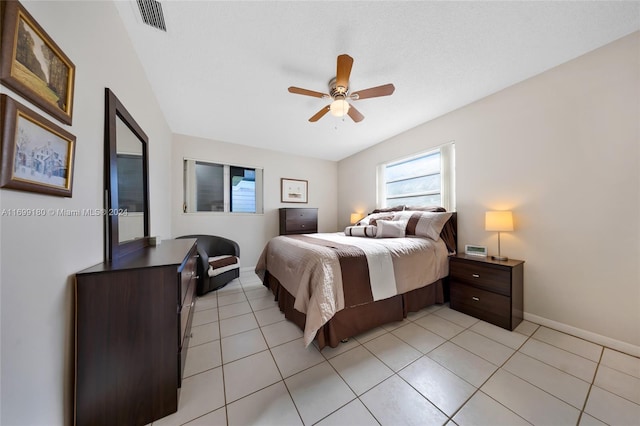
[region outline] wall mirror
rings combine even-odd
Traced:
[[[106,236],[106,260],[111,261],[149,245],[148,150],[148,137],[111,90],[107,88],[105,94],[105,190],[106,195],[105,206],[107,211],[105,224]]]

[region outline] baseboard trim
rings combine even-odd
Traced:
[[[523,316],[525,320],[551,328],[589,341],[601,345],[636,357],[640,357],[640,347],[632,344],[614,339],[585,330],[539,316],[525,312]]]

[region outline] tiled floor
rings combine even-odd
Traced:
[[[443,306],[434,306],[413,314],[400,323],[391,324],[356,337],[334,349],[326,348],[321,352],[314,346],[304,347],[300,330],[283,317],[269,293],[254,274],[243,274],[240,279],[197,300],[192,332],[178,412],[158,421],[153,425],[313,425],[527,425],[640,425],[640,359],[525,321],[512,333]]]

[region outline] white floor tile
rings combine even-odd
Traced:
[[[219,295],[218,298],[218,307],[236,303],[239,303],[247,300],[245,294],[244,296],[244,292],[239,292],[241,293],[236,293],[224,295]]]
[[[416,312],[412,312],[408,313],[407,318],[408,320],[413,321],[414,321],[425,316],[445,307],[447,306],[440,304],[442,305],[434,304],[436,305],[431,305]]]
[[[450,339],[464,330],[464,328],[452,322],[435,315],[434,313],[421,318],[415,321],[415,324],[419,325],[436,334],[446,339]]]
[[[602,364],[640,379],[640,358],[634,357],[605,347],[601,362]]]
[[[222,368],[218,368],[186,378],[182,382],[177,412],[153,422],[153,426],[158,426],[181,425],[204,415],[224,406],[225,402],[222,374]]]
[[[282,380],[269,350],[249,356],[233,362],[224,364],[223,367],[225,380],[224,384],[227,403],[232,402],[261,389],[262,389]]]
[[[596,363],[587,359],[535,339],[530,339],[521,347],[520,352],[530,356],[590,383],[593,381],[597,365]]]
[[[397,372],[423,355],[422,353],[407,344],[394,335],[388,333],[363,344],[366,348],[393,370]]]
[[[192,326],[191,329],[192,336],[189,341],[189,347],[198,345],[220,339],[219,324],[216,320],[216,322],[209,323],[198,326]]]
[[[222,338],[223,338],[246,331],[258,328],[258,324],[253,313],[247,314],[230,318],[221,320],[220,323],[220,334]]]
[[[192,347],[189,347],[187,354],[183,375],[183,377],[188,377],[205,371],[217,367],[221,366],[220,342],[217,340],[215,341]]]
[[[462,408],[452,419],[460,426],[524,426],[531,424],[522,418],[482,392],[477,392]]]
[[[603,347],[579,338],[545,327],[540,327],[532,336],[533,338],[544,342],[565,350],[572,353],[583,357],[595,362],[599,362],[602,353]]]
[[[328,416],[318,423],[316,423],[316,426],[343,426],[347,425],[352,426],[367,426],[378,425],[378,423],[373,416],[362,403],[357,399]]]
[[[261,328],[267,343],[270,348],[299,338],[303,336],[303,334],[299,327],[289,321],[282,321],[280,322],[268,325]]]
[[[472,331],[466,330],[456,336],[450,341],[454,343],[492,363],[497,366],[501,366],[515,351],[510,348]]]
[[[498,367],[478,356],[450,342],[447,342],[426,355],[454,373],[474,386],[479,387],[495,372]]]
[[[226,295],[231,294],[242,292],[243,292],[243,289],[239,280],[235,279],[235,280],[231,281],[221,288],[219,288],[215,291],[218,295],[218,297]]]
[[[411,323],[412,322],[405,319],[401,321],[392,322],[388,324],[383,324],[381,327],[390,332],[400,327],[402,327]]]
[[[640,379],[617,370],[601,365],[598,369],[594,383],[597,386],[605,390],[615,394],[637,404],[640,404]]]
[[[258,329],[240,333],[221,339],[222,353],[222,358],[224,363],[231,362],[241,358],[261,352],[267,349],[266,343],[260,330]]]
[[[384,334],[388,331],[381,327],[378,327],[373,329],[355,336],[355,338],[359,343],[363,344]]]
[[[347,351],[355,348],[361,345],[356,339],[352,338],[345,342],[340,342],[336,348],[331,348],[330,346],[326,346],[321,350],[321,354],[328,360],[334,357]]]
[[[253,312],[247,300],[242,302],[220,306],[218,310],[219,319],[221,320]]]
[[[269,289],[265,287],[260,283],[260,287],[255,288],[250,290],[245,290],[245,294],[248,300],[251,300],[263,298],[270,296],[272,297],[274,296],[270,289]]]
[[[356,394],[360,395],[394,374],[392,370],[361,345],[329,360],[330,364],[334,367],[345,381]]]
[[[424,354],[429,352],[437,347],[446,341],[445,339],[413,323],[410,323],[391,332],[394,335],[410,345]]]
[[[338,375],[327,361],[288,378],[284,381],[305,424],[313,424],[353,400],[356,397],[346,384]]]
[[[227,424],[226,411],[225,406],[205,415],[195,419],[185,424],[185,426],[221,426]]]
[[[527,320],[523,320],[514,330],[514,332],[516,332],[526,336],[531,336],[539,327],[539,325],[528,321]]]
[[[509,331],[505,329],[483,321],[480,321],[474,325],[469,329],[475,332],[486,337],[513,349],[517,349],[521,347],[523,343],[527,340],[527,336],[519,333]]]
[[[257,311],[269,308],[278,307],[278,303],[274,299],[274,295],[271,294],[265,297],[253,299],[249,300],[249,302],[253,310],[253,311]]]
[[[442,309],[437,310],[434,314],[438,316],[454,323],[464,328],[468,328],[480,320],[476,318],[468,315],[458,311],[452,309],[447,307]]]
[[[640,405],[631,402],[612,393],[595,386],[592,386],[584,412],[605,423],[612,425],[638,425],[640,417]]]
[[[453,415],[476,390],[476,388],[428,357],[424,356],[399,372],[400,376],[438,408],[449,416]]]
[[[241,284],[246,293],[247,292],[263,288],[267,289],[259,279],[241,279]]]
[[[254,313],[259,325],[263,326],[275,323],[286,319],[284,314],[280,310],[277,306],[273,306],[275,307],[257,311]]]
[[[581,415],[581,417],[579,422],[579,426],[607,426],[607,424],[583,412]]]
[[[564,401],[581,410],[584,405],[590,386],[590,384],[571,375],[521,353],[517,353],[502,367],[507,371],[551,394]]]
[[[192,327],[214,322],[218,321],[218,308],[211,308],[213,309],[208,309],[200,311],[195,311],[193,315],[192,323]]]
[[[314,345],[305,346],[302,338],[271,348],[271,352],[282,375],[285,378],[325,361],[325,359],[320,353]]]
[[[289,426],[301,425],[303,424],[290,396],[283,382],[277,382],[277,383],[232,403],[228,405],[227,410],[228,412],[229,426],[271,425],[276,426],[284,425]]]
[[[399,377],[394,375],[361,396],[360,399],[382,426],[411,425],[442,425],[447,421],[447,417],[424,397]]]
[[[538,388],[504,370],[500,369],[493,375],[481,389],[486,394],[531,423],[538,425],[576,425],[580,411]]]
[[[209,294],[201,296],[196,299],[195,312],[199,311],[204,310],[216,308],[218,307],[217,302],[217,295],[214,293],[209,293]]]

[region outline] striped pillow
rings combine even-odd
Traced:
[[[344,232],[346,236],[365,237],[376,237],[377,226],[367,225],[365,226],[350,226],[346,227]]]
[[[440,240],[440,233],[445,224],[449,219],[453,213],[447,212],[436,212],[414,211],[405,211],[394,214],[394,221],[403,220],[407,221],[406,231],[406,235],[413,235],[427,237],[435,241]]]

